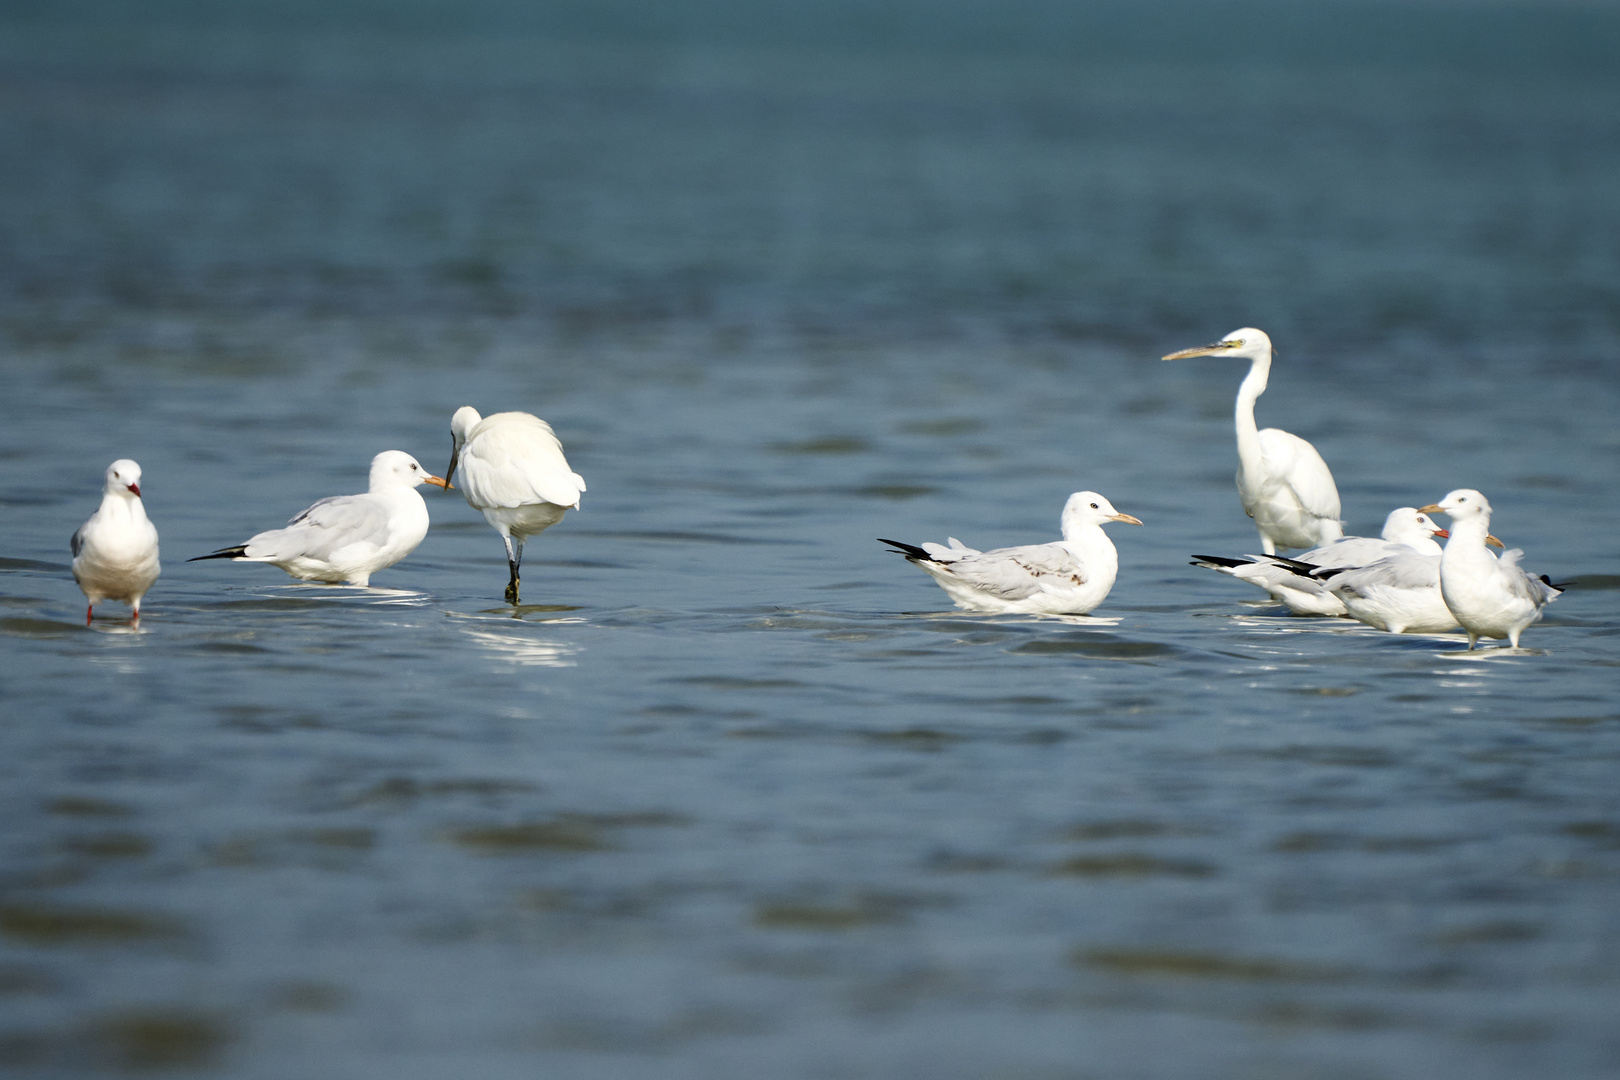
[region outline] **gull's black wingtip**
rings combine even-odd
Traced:
[[[894,552],[911,558],[932,559],[929,553],[920,547],[889,539],[878,538],[878,542],[890,545]]]
[[[225,548],[206,555],[196,557],[185,560],[188,562],[215,559],[228,559],[240,557],[245,555],[245,545],[237,545],[232,547]]]
[[[1252,560],[1244,558],[1235,558],[1207,555],[1194,555],[1189,565],[1200,566],[1213,569],[1232,568],[1251,564]]]

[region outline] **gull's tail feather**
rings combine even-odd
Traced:
[[[185,561],[199,561],[213,559],[232,559],[244,556],[246,551],[246,544],[241,544],[219,550],[209,554],[192,558]]]

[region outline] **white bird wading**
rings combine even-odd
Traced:
[[[1235,422],[1240,465],[1236,479],[1243,510],[1256,522],[1264,554],[1274,555],[1279,548],[1313,548],[1343,537],[1340,500],[1331,472],[1322,457],[1308,441],[1280,429],[1257,430],[1253,406],[1267,385],[1273,352],[1269,336],[1255,328],[1242,328],[1229,334],[1219,342],[1166,355],[1164,361],[1211,355],[1222,355],[1251,360],[1251,368],[1240,386],[1235,405]]]
[[[510,575],[504,597],[511,604],[519,603],[520,571],[524,542],[560,521],[568,508],[578,509],[586,484],[583,478],[569,468],[561,443],[548,423],[527,412],[509,411],[483,417],[472,406],[463,406],[452,415],[452,455],[445,476],[448,485],[461,469],[460,487],[469,505],[478,510],[501,537],[507,553]]]
[[[1561,594],[1560,589],[1517,566],[1523,550],[1511,549],[1499,559],[1487,550],[1492,506],[1478,490],[1457,488],[1436,504],[1421,508],[1426,512],[1444,512],[1452,518],[1451,534],[1440,560],[1440,586],[1444,602],[1468,634],[1470,651],[1481,637],[1509,640],[1510,647],[1517,649],[1522,630],[1542,617],[1542,608]]]
[[[94,605],[106,599],[131,605],[134,621],[139,622],[141,599],[160,575],[158,534],[145,512],[139,484],[141,467],[131,459],[118,459],[107,468],[102,502],[96,512],[74,533],[70,541],[73,575],[87,599],[86,625],[92,621]]]

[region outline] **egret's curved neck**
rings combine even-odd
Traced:
[[[1254,358],[1249,371],[1239,388],[1235,405],[1235,422],[1240,460],[1248,467],[1258,467],[1262,457],[1254,411],[1255,402],[1266,389],[1271,361],[1271,353],[1267,350]]]

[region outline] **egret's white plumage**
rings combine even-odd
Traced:
[[[87,601],[86,624],[90,624],[95,603],[111,599],[131,606],[134,620],[139,621],[141,599],[160,575],[158,534],[145,512],[139,484],[141,467],[132,459],[118,459],[106,470],[103,499],[99,507],[71,537],[72,572]]]
[[[452,415],[452,455],[445,479],[452,482],[459,465],[462,475],[460,486],[469,505],[478,510],[501,537],[506,548],[511,576],[504,596],[509,603],[518,603],[523,542],[561,520],[567,508],[578,508],[587,483],[570,468],[560,442],[549,424],[530,413],[511,411],[483,417],[472,406],[463,406]]]
[[[1446,605],[1468,634],[1470,651],[1481,637],[1509,640],[1511,648],[1518,648],[1520,635],[1527,626],[1541,618],[1543,606],[1560,596],[1562,591],[1518,566],[1523,553],[1520,549],[1507,550],[1499,560],[1487,548],[1491,510],[1488,500],[1475,489],[1455,489],[1437,504],[1421,508],[1426,512],[1445,512],[1453,522],[1440,562],[1440,588]]]
[[[269,563],[298,579],[367,586],[371,574],[395,564],[416,548],[425,536],[429,525],[428,509],[415,487],[424,483],[445,487],[446,481],[427,472],[412,456],[400,451],[384,451],[372,459],[367,493],[321,499],[291,519],[286,527],[257,534],[245,543],[190,560],[211,559]]]
[[[1399,507],[1387,516],[1380,537],[1343,537],[1286,560],[1273,556],[1246,555],[1242,559],[1217,556],[1195,556],[1192,562],[1257,586],[1298,615],[1340,616],[1348,613],[1343,599],[1333,593],[1332,582],[1324,582],[1301,566],[1317,569],[1358,567],[1395,555],[1412,554],[1439,556],[1441,547],[1433,538],[1447,535],[1426,515],[1411,507]]]
[[[1258,430],[1254,415],[1255,402],[1266,388],[1273,354],[1269,336],[1254,328],[1242,328],[1207,346],[1183,350],[1162,357],[1171,360],[1207,355],[1232,356],[1251,360],[1251,367],[1239,389],[1234,410],[1240,466],[1236,480],[1243,509],[1256,523],[1265,555],[1275,555],[1278,548],[1315,548],[1343,536],[1339,495],[1328,466],[1310,442],[1279,429]]]
[[[1100,526],[1105,522],[1114,521],[1140,525],[1139,519],[1116,511],[1107,499],[1089,490],[1069,496],[1061,516],[1062,541],[978,552],[952,537],[945,546],[934,543],[915,545],[881,539],[931,575],[960,608],[987,612],[1046,614],[1086,614],[1107,597],[1117,575],[1117,551]]]

